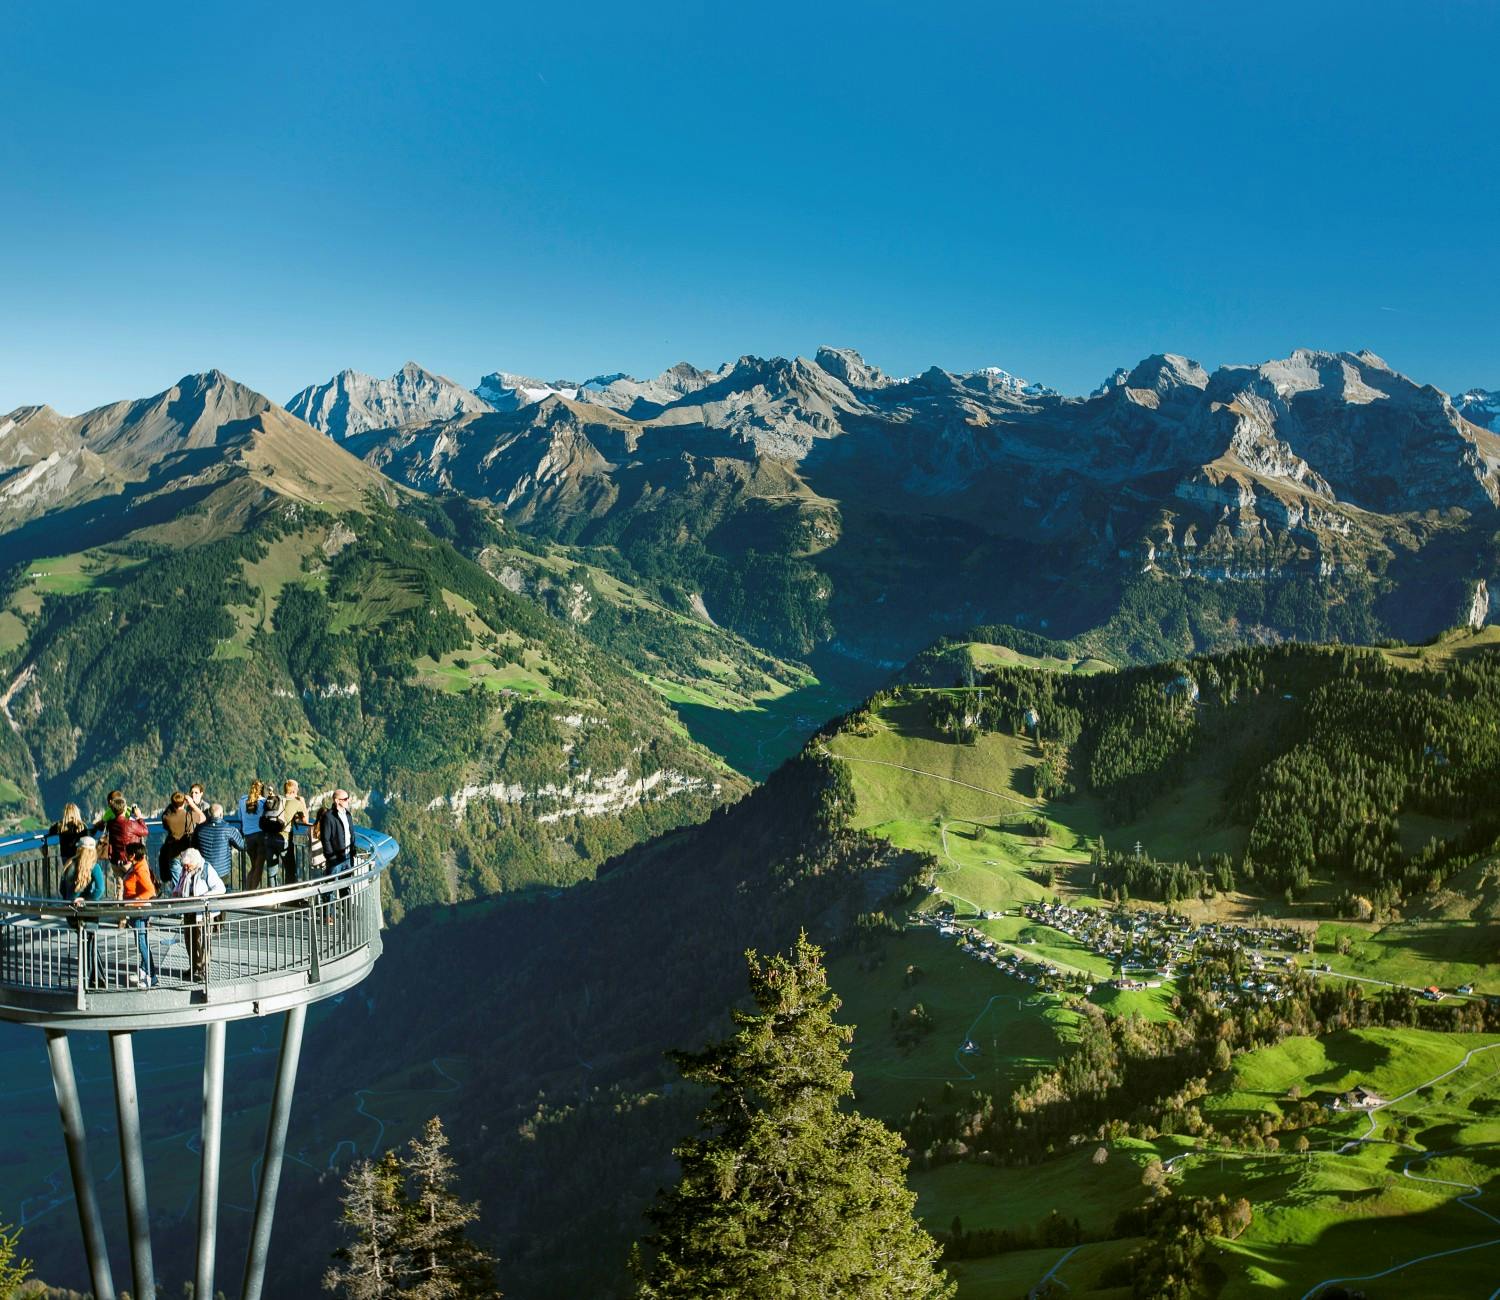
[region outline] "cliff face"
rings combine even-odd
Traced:
[[[370,430],[390,428],[418,421],[443,420],[494,409],[483,397],[409,362],[387,380],[346,369],[325,384],[309,386],[286,402],[290,412],[321,431],[341,440]]]

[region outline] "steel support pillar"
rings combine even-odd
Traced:
[[[279,1184],[306,1015],[306,1005],[295,1005],[285,1013],[284,1028],[266,1140],[265,1152],[240,1300],[261,1300],[272,1227],[275,1201]]]
[[[55,1093],[57,1098],[92,1289],[96,1300],[116,1300],[116,1296],[97,1197],[87,1157],[86,1134],[66,1030],[47,1029],[45,1033]]]
[[[131,1031],[111,1031],[109,1035],[113,1072],[134,1291],[137,1300],[157,1300],[150,1235],[150,1227],[132,1038]]]
[[[205,1028],[198,1235],[194,1296],[211,1300],[215,1273],[220,1173],[226,1022],[218,1020],[208,1022]]]

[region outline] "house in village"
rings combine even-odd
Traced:
[[[1335,1096],[1326,1104],[1327,1108],[1334,1111],[1353,1111],[1358,1110],[1369,1111],[1385,1105],[1387,1101],[1376,1092],[1362,1085],[1358,1085],[1346,1092]]]

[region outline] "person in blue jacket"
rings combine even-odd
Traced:
[[[207,819],[197,827],[194,833],[194,843],[207,863],[212,867],[222,881],[227,882],[231,879],[232,858],[231,847],[246,850],[246,842],[239,828],[225,821],[223,804],[215,802],[209,808]],[[177,880],[173,879],[172,885],[175,892]]]
[[[108,886],[103,866],[99,859],[96,838],[86,835],[77,840],[72,861],[64,876],[63,883],[65,894],[76,909],[81,909],[84,903],[102,902],[107,899]],[[80,918],[73,923],[79,939],[79,962],[84,963],[87,951],[92,983],[96,986],[102,986],[104,982],[101,963],[98,954],[96,933]]]

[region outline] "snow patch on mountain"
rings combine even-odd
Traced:
[[[474,391],[475,395],[487,404],[489,409],[505,412],[514,411],[555,396],[571,400],[578,399],[581,385],[565,380],[545,381],[498,370],[485,376]]]
[[[1045,385],[1028,381],[1015,375],[999,367],[992,366],[982,368],[977,374],[986,378],[993,387],[1020,397],[1051,397],[1060,396],[1059,391]]]
[[[1453,404],[1458,413],[1471,423],[1493,431],[1500,431],[1500,390],[1487,390],[1475,387],[1468,390],[1453,399]]]

